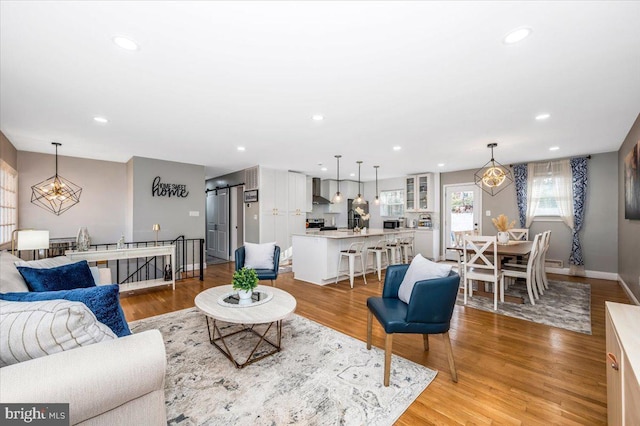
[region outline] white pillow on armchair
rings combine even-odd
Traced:
[[[254,269],[273,269],[274,261],[275,242],[270,243],[258,244],[245,242],[244,246],[245,248],[245,256],[244,267]]]

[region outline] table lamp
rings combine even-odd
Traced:
[[[155,231],[156,236],[155,239],[155,244],[157,247],[158,243],[158,234],[161,229],[160,224],[153,224],[152,230]]]
[[[27,250],[34,250],[49,249],[49,230],[18,230],[17,233],[17,243],[16,247],[18,251]]]

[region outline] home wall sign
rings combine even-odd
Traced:
[[[157,176],[153,181],[152,188],[152,196],[178,197],[182,198],[186,198],[189,194],[186,185],[182,184],[166,183],[161,183],[161,177]]]

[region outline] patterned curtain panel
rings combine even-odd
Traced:
[[[519,216],[520,228],[526,228],[527,196],[527,163],[524,164],[518,164],[513,167],[517,201],[517,205]]]
[[[584,269],[584,261],[579,236],[579,231],[581,230],[584,218],[585,207],[587,186],[587,158],[572,158],[570,162],[572,174],[574,225],[572,232],[572,247],[569,261],[571,268],[570,273],[575,273]]]

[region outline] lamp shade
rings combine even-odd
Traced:
[[[160,224],[153,224],[152,230],[155,231],[160,231],[161,229]]]
[[[23,230],[17,232],[17,250],[34,250],[45,249],[49,248],[49,231],[43,230]]]

